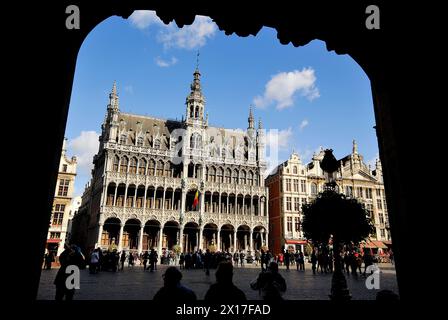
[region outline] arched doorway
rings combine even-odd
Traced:
[[[265,227],[261,226],[256,226],[253,230],[252,241],[253,239],[253,246],[254,246],[253,250],[261,250],[262,246],[264,246],[266,243],[266,231]]]
[[[218,249],[218,226],[213,223],[209,223],[204,226],[203,233],[203,243],[202,248],[203,246],[204,250],[209,248],[209,247],[213,245],[216,250]]]
[[[123,232],[123,236],[121,240],[122,248],[124,249],[133,250],[137,250],[138,248],[139,235],[141,223],[139,220],[135,219],[130,219],[128,220],[127,220],[124,226]]]
[[[116,218],[109,218],[104,222],[100,245],[102,248],[106,248],[110,246],[108,245],[114,244],[118,246],[118,242],[121,222],[120,219]]]
[[[221,251],[226,252],[233,252],[234,250],[234,243],[235,229],[233,225],[229,224],[226,224],[222,226],[220,231]]]
[[[237,232],[237,248],[235,248],[239,251],[244,251],[246,252],[250,250],[250,230],[249,226],[245,225],[242,225],[238,227]]]
[[[199,240],[200,236],[199,231],[199,226],[197,223],[193,222],[189,222],[185,224],[183,232],[184,240],[183,247],[185,252],[193,252],[199,249]]]
[[[155,220],[151,220],[147,221],[144,227],[143,233],[143,237],[142,250],[144,251],[153,249],[157,250],[158,246],[159,236],[160,231],[161,233],[161,225],[159,221]]]
[[[172,250],[173,246],[179,243],[179,235],[180,227],[178,222],[174,221],[169,221],[167,222],[166,222],[163,229],[163,233],[161,247],[162,250]],[[159,247],[160,249],[160,244]]]

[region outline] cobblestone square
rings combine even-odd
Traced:
[[[96,274],[90,274],[88,269],[81,270],[80,289],[76,291],[74,300],[151,300],[156,292],[163,284],[162,275],[167,267],[166,265],[158,266],[158,270],[154,272],[144,271],[142,266],[129,267],[125,265],[124,271],[110,272],[100,272]],[[298,271],[292,267],[288,272],[284,266],[280,267],[280,272],[287,282],[287,290],[283,297],[287,300],[329,300],[332,273],[313,275],[310,264],[306,264],[306,271]],[[380,271],[380,289],[367,289],[365,283],[366,279],[361,276],[346,275],[347,283],[353,300],[374,300],[378,291],[388,289],[398,293],[395,270],[392,264],[378,264]],[[182,284],[192,289],[196,294],[199,300],[203,299],[210,285],[215,282],[215,270],[210,270],[210,276],[206,276],[204,270],[182,270],[183,275]],[[248,300],[259,300],[258,291],[252,290],[249,285],[251,281],[257,278],[260,271],[258,266],[234,267],[234,284],[244,291]],[[58,269],[42,270],[39,290],[37,300],[53,300],[55,295],[55,288],[53,282]]]

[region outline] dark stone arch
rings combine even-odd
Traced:
[[[409,16],[418,16],[425,7],[408,5],[393,7],[393,2],[381,2],[382,11],[387,13],[382,21],[383,29],[371,31],[365,28],[365,8],[369,3],[365,1],[337,1],[326,3],[300,1],[295,8],[291,3],[281,3],[257,7],[237,7],[228,2],[214,3],[213,7],[201,1],[173,5],[167,2],[130,0],[126,1],[96,2],[82,3],[83,20],[81,30],[67,30],[63,22],[67,3],[63,1],[57,4],[40,2],[36,5],[36,10],[28,10],[41,16],[42,27],[31,31],[24,40],[32,46],[34,41],[43,47],[54,46],[53,50],[43,50],[35,53],[30,62],[40,68],[35,74],[47,74],[49,80],[45,84],[34,83],[32,96],[40,96],[49,111],[43,122],[30,122],[29,131],[38,132],[48,147],[44,150],[39,146],[34,146],[38,158],[35,166],[43,168],[40,189],[29,202],[36,204],[37,210],[46,214],[30,216],[30,224],[38,226],[28,235],[34,240],[29,249],[34,254],[30,259],[30,265],[33,269],[32,284],[27,286],[30,298],[35,300],[51,210],[51,198],[56,183],[55,179],[64,132],[78,51],[87,34],[103,20],[114,15],[128,18],[135,9],[155,10],[165,24],[174,19],[179,27],[192,23],[196,14],[210,16],[226,34],[235,33],[240,36],[256,35],[263,26],[275,28],[278,33],[277,37],[281,44],[291,43],[295,46],[304,45],[315,39],[325,41],[328,50],[333,50],[339,54],[349,54],[367,74],[371,82],[380,155],[382,161],[396,260],[397,275],[402,299],[415,299],[417,292],[432,292],[425,278],[415,279],[412,268],[415,251],[425,252],[425,244],[416,244],[411,247],[405,243],[414,236],[415,230],[425,230],[429,234],[433,228],[433,222],[420,219],[420,213],[425,211],[424,203],[415,203],[413,195],[415,182],[409,172],[413,171],[414,164],[409,159],[409,150],[413,150],[415,141],[421,140],[422,131],[415,130],[415,124],[425,122],[421,117],[438,117],[435,113],[422,114],[421,110],[410,110],[408,106],[426,102],[425,90],[421,90],[414,78],[406,76],[413,70],[404,57],[415,56],[415,62],[423,48],[414,33],[399,32]],[[36,108],[28,113],[27,119],[38,119],[42,109]],[[45,92],[49,85],[53,90]],[[428,132],[428,140],[433,139]],[[78,4],[77,0],[70,4]]]

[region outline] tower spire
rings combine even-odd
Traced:
[[[353,144],[352,153],[354,154],[358,154],[358,146],[356,140],[353,140]]]
[[[248,128],[253,129],[254,129],[254,119],[252,109],[252,105],[250,105],[249,113],[248,122],[249,125]]]
[[[119,101],[117,91],[117,87],[115,79],[114,81],[111,93],[109,95],[109,102],[108,109],[118,110],[119,108]]]

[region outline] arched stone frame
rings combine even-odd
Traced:
[[[231,223],[230,221],[226,221],[226,222],[221,224],[219,227],[219,238],[220,242],[217,246],[224,252],[228,252],[226,251],[232,252],[234,251],[235,233],[235,228]]]
[[[152,249],[158,250],[159,233],[161,232],[162,225],[160,221],[155,217],[150,217],[145,223],[144,228],[143,226],[142,247],[142,251],[148,251]]]
[[[121,247],[124,250],[138,251],[139,240],[139,236],[141,227],[141,222],[139,219],[135,218],[130,218],[124,223],[122,237],[120,240]]]
[[[250,231],[251,229],[247,223],[242,224],[238,225],[237,229],[236,238],[237,236],[236,246],[237,244],[236,250],[246,252],[251,251],[250,246]]]
[[[117,189],[118,186],[117,186],[116,182],[112,181],[107,185],[106,191],[105,204],[107,206],[114,206],[115,204],[116,195]]]
[[[138,161],[138,174],[141,175],[146,175],[148,164],[148,162],[145,157],[141,157]]]
[[[422,95],[408,95],[409,91],[416,92],[417,85],[405,75],[410,66],[401,57],[416,52],[419,46],[415,46],[413,51],[401,46],[405,43],[412,43],[412,34],[399,34],[403,41],[396,41],[395,25],[387,24],[389,28],[379,33],[359,26],[358,12],[365,12],[365,4],[362,2],[352,7],[340,2],[323,6],[307,2],[298,4],[302,9],[293,11],[285,4],[275,4],[275,15],[267,14],[268,7],[252,7],[249,12],[242,9],[237,16],[233,10],[222,10],[225,6],[215,9],[210,7],[193,4],[174,10],[165,4],[149,2],[143,6],[137,6],[131,1],[124,5],[117,6],[112,3],[105,5],[92,2],[83,8],[84,16],[83,27],[74,33],[56,21],[54,31],[59,27],[67,41],[59,43],[53,51],[67,68],[52,67],[53,55],[46,57],[49,63],[41,63],[50,75],[52,85],[64,98],[64,103],[57,102],[55,97],[48,96],[48,104],[52,109],[63,108],[63,112],[49,112],[48,123],[58,123],[64,121],[70,98],[77,52],[87,34],[99,23],[113,14],[127,18],[136,9],[157,9],[159,14],[166,23],[175,19],[180,26],[192,23],[195,14],[210,16],[228,34],[235,32],[240,36],[255,35],[264,25],[277,29],[279,42],[284,45],[290,42],[295,46],[305,45],[315,38],[325,41],[328,50],[334,50],[339,54],[349,54],[363,69],[371,81],[376,120],[376,127],[384,173],[397,261],[397,273],[401,273],[399,279],[401,298],[411,299],[415,293],[429,290],[419,290],[429,286],[423,279],[413,281],[414,271],[409,269],[414,258],[415,246],[411,249],[404,246],[405,240],[411,238],[416,229],[432,230],[429,221],[421,222],[419,218],[423,204],[415,205],[415,200],[411,197],[413,182],[407,173],[412,172],[412,164],[407,162],[407,151],[412,149],[413,143],[420,134],[414,127],[423,114],[403,109]],[[57,156],[64,133],[62,127],[41,128],[41,136],[51,146],[41,157],[42,168],[49,162],[55,168],[45,171],[46,178],[44,190],[48,190],[50,196],[35,200],[43,213],[51,207],[49,200],[55,185],[51,178],[57,170]],[[42,252],[47,228],[43,227],[35,230],[36,239],[41,239],[31,246],[31,252]],[[404,19],[420,10],[420,6],[408,6],[410,13],[401,15],[390,14],[382,16],[386,19],[394,19],[399,26],[403,25]],[[31,266],[39,271],[42,258],[39,253],[32,257]],[[30,297],[36,297],[39,276],[35,276],[30,291]],[[32,218],[36,225],[44,226],[48,216],[36,217]],[[390,10],[393,3],[382,3],[382,10]],[[42,4],[41,11],[50,13],[49,4]],[[35,118],[41,110],[33,110],[29,118]],[[404,90],[397,88],[396,83],[403,83]],[[291,14],[301,16],[291,20]],[[52,39],[60,38],[59,34],[53,37],[49,34]],[[36,84],[36,92],[45,92],[39,89]],[[55,75],[62,72],[62,78]],[[338,17],[331,20],[327,17]]]
[[[111,216],[106,218],[105,218],[104,222],[101,228],[99,234],[100,232],[98,243],[99,246],[103,248],[107,248],[110,244],[115,243],[113,244],[118,245],[120,231],[120,227],[122,223],[120,219],[115,216]]]
[[[128,171],[129,160],[128,156],[125,155],[121,157],[120,162],[120,173],[127,173]]]

